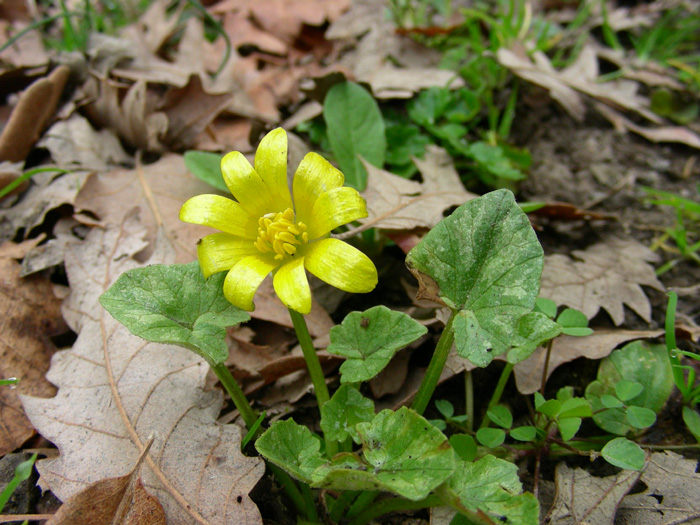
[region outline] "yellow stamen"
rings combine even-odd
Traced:
[[[301,222],[294,222],[295,216],[292,208],[287,208],[284,212],[278,213],[270,213],[260,218],[258,222],[259,226],[257,239],[254,243],[254,246],[263,253],[275,253],[275,259],[280,261],[289,256],[294,256],[299,246],[308,242],[307,226]]]

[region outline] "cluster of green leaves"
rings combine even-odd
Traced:
[[[406,258],[408,267],[420,282],[422,294],[446,305],[452,311],[412,407],[376,412],[373,400],[364,396],[362,383],[371,380],[385,368],[397,352],[426,335],[426,328],[404,313],[381,306],[350,314],[330,332],[329,353],[346,358],[339,370],[341,387],[320,407],[322,436],[289,418],[248,434],[263,458],[292,477],[308,492],[310,488],[322,489],[331,519],[364,523],[386,512],[445,505],[468,520],[481,524],[483,515],[513,523],[538,523],[538,503],[532,495],[522,492],[515,464],[496,456],[528,451],[599,455],[620,468],[642,469],[646,455],[632,439],[653,424],[673,389],[674,370],[665,347],[632,343],[601,361],[597,379],[586,388],[585,397],[575,397],[573,388],[561,388],[553,400],[535,393],[531,418],[516,417],[499,398],[512,367],[561,334],[586,337],[591,332],[585,315],[573,309],[558,310],[552,301],[537,298],[544,253],[528,220],[508,190],[497,190],[463,204],[428,233]],[[221,289],[222,273],[204,281],[196,262],[188,265],[154,266],[129,270],[100,299],[105,308],[132,332],[148,340],[181,345],[203,356],[213,368],[225,361],[224,327],[248,320],[248,316],[225,301]],[[446,399],[435,403],[445,422],[431,422],[422,415],[429,403],[453,342],[457,354],[482,368],[504,353],[508,361],[479,429],[474,432],[469,417],[455,414],[454,408]],[[594,439],[576,439],[584,418],[590,418],[608,434]],[[372,503],[380,492],[391,493],[394,497]],[[328,442],[340,452],[329,453]]]
[[[531,162],[529,153],[492,139],[468,141],[469,134],[481,120],[483,107],[482,100],[475,92],[466,88],[452,89],[435,87],[424,90],[408,102],[405,113],[387,108],[385,112],[387,142],[392,145],[385,158],[391,172],[404,176],[411,177],[417,171],[411,157],[422,157],[427,144],[435,143],[446,149],[455,161],[456,166],[465,174],[465,181],[478,180],[490,187],[503,187],[525,178],[525,173]]]

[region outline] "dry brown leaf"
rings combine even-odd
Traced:
[[[361,194],[367,202],[368,216],[363,222],[363,228],[373,227],[392,230],[410,230],[418,227],[431,228],[444,218],[443,211],[452,206],[459,205],[477,196],[465,190],[447,153],[437,146],[428,146],[424,159],[413,159],[424,179],[421,183],[400,177],[375,167],[363,161],[368,173],[367,189]]]
[[[165,514],[162,507],[156,498],[147,492],[140,478],[141,467],[145,454],[150,447],[150,442],[144,449],[133,470],[125,476],[103,479],[91,485],[65,502],[47,523],[47,525],[87,525],[108,524],[131,525],[166,525]]]
[[[136,24],[125,28],[121,41],[130,43],[129,49],[132,54],[133,59],[112,69],[111,73],[116,77],[137,82],[155,83],[182,88],[190,81],[191,76],[199,76],[205,73],[205,62],[201,59],[204,54],[205,40],[203,24],[199,18],[191,17],[186,22],[182,36],[179,40],[177,49],[172,51],[172,60],[165,60],[157,54],[162,44],[177,27],[177,14],[162,21],[161,34],[153,40],[160,43],[155,49],[150,41],[152,35],[147,26]],[[158,14],[155,18],[160,17],[162,13],[158,7]]]
[[[24,161],[30,151],[41,135],[55,111],[59,100],[70,74],[70,69],[66,66],[59,66],[51,74],[32,83],[22,94],[0,136],[0,159],[15,162]]]
[[[168,130],[163,140],[169,147],[180,150],[185,149],[193,145],[198,135],[223,111],[229,106],[233,98],[233,94],[229,93],[214,95],[207,94],[203,88],[200,77],[193,75],[186,86],[180,89],[171,89],[165,95],[161,109],[168,118]]]
[[[113,130],[132,146],[139,149],[158,152],[164,149],[161,140],[166,134],[168,127],[168,119],[165,114],[154,110],[154,103],[148,101],[146,83],[142,81],[137,82],[130,87],[122,99],[119,86],[106,79],[90,82],[86,86],[86,90],[94,100],[86,109],[91,120],[101,127],[106,127]]]
[[[649,103],[647,99],[636,94],[637,83],[628,81],[616,81],[597,84],[598,72],[597,56],[592,46],[584,46],[575,62],[567,68],[561,71],[555,70],[546,55],[540,51],[533,53],[532,60],[521,51],[514,49],[499,48],[497,58],[500,63],[518,76],[549,90],[552,97],[564,107],[571,116],[580,121],[585,117],[585,105],[578,92],[583,93],[609,105],[615,105],[634,112],[655,123],[663,121],[649,109]]]
[[[22,199],[8,210],[4,210],[0,217],[0,241],[4,241],[14,239],[18,231],[22,230],[25,238],[29,236],[34,228],[41,224],[48,212],[67,204],[71,206],[88,176],[87,172],[79,172],[56,175],[56,172],[36,173],[32,178],[32,183],[28,190],[22,195]]]
[[[0,456],[10,453],[35,433],[34,428],[25,415],[18,394],[48,397],[55,393],[55,389],[43,376],[48,369],[50,359],[56,350],[49,337],[65,333],[68,329],[61,315],[60,308],[61,301],[56,298],[52,292],[53,285],[46,277],[38,276],[25,279],[20,278],[20,264],[14,259],[20,259],[41,240],[37,239],[18,244],[5,243],[0,246],[0,331],[0,379],[15,377],[21,380],[16,388],[4,386],[0,391]]]
[[[214,524],[261,523],[259,512],[247,494],[265,472],[262,459],[243,456],[240,450],[242,431],[238,426],[216,424],[223,401],[222,392],[205,390],[207,364],[192,352],[179,347],[146,342],[132,335],[99,306],[98,298],[123,271],[143,265],[132,258],[146,247],[145,230],[132,215],[120,226],[108,229],[94,228],[82,243],[71,246],[66,254],[66,270],[71,288],[63,307],[64,317],[78,337],[72,349],[55,354],[47,379],[58,387],[58,394],[52,399],[22,398],[27,415],[40,433],[58,446],[60,457],[37,462],[41,487],[52,490],[63,502],[100,479],[123,476],[131,470],[150,436],[155,437],[142,474],[143,486],[161,502],[169,524],[209,523]],[[164,237],[160,237],[149,263],[173,263],[176,254]]]
[[[22,175],[22,168],[23,162],[12,163],[5,161],[0,161],[0,189],[2,189]],[[18,186],[5,196],[13,196],[21,193],[25,191],[29,185],[29,181],[25,180]]]
[[[623,499],[639,479],[642,473],[637,471],[624,470],[616,475],[603,478],[598,478],[579,468],[571,469],[561,462],[557,467],[555,475],[556,491],[556,497],[547,522],[554,525],[571,525],[587,523],[601,525],[615,523],[615,515],[618,507]]]
[[[41,147],[48,149],[55,163],[67,169],[73,166],[94,171],[105,171],[111,167],[131,162],[131,158],[123,149],[119,141],[110,129],[96,131],[85,118],[76,113],[71,116],[68,120],[56,122],[45,134],[39,143]]]
[[[210,228],[187,224],[179,221],[179,211],[183,203],[189,198],[198,194],[215,192],[211,187],[195,178],[186,168],[182,156],[169,153],[153,164],[138,166],[134,169],[118,169],[108,173],[91,174],[74,203],[76,213],[89,211],[96,215],[103,226],[118,226],[135,207],[139,207],[141,223],[147,228],[149,245],[153,243],[159,228],[163,228],[166,236],[176,249],[176,262],[187,263],[196,259],[196,243],[202,237],[212,232]],[[90,223],[94,222],[83,216],[77,216],[81,220]]]
[[[663,330],[644,331],[636,330],[595,330],[593,334],[585,337],[578,337],[562,335],[554,340],[547,370],[547,380],[551,376],[555,369],[566,363],[582,357],[590,359],[601,359],[609,355],[618,345],[632,340],[658,337],[663,334]],[[538,347],[529,358],[515,365],[514,373],[518,390],[523,394],[527,395],[532,394],[540,389],[546,356],[546,348]]]
[[[553,300],[559,305],[565,305],[583,312],[591,320],[602,307],[609,313],[615,325],[619,326],[624,320],[624,305],[628,306],[647,322],[651,321],[651,306],[640,285],[648,286],[660,290],[664,290],[663,284],[657,279],[653,266],[649,263],[658,261],[659,256],[637,241],[631,240],[611,240],[591,246],[585,250],[576,250],[572,252],[573,259],[569,256],[558,254],[546,256],[541,282],[541,296]]]
[[[623,500],[619,508],[615,523],[622,525],[672,524],[677,523],[697,524],[700,520],[700,502],[698,495],[700,488],[700,474],[696,473],[697,461],[693,459],[687,459],[682,456],[669,451],[653,453],[640,480],[647,488],[641,493],[629,495]]]
[[[696,148],[700,149],[700,135],[683,126],[661,126],[654,128],[640,126],[626,118],[618,112],[611,108],[601,104],[595,104],[596,109],[614,126],[617,131],[622,132],[631,131],[641,136],[654,143],[665,142],[681,143]]]
[[[26,69],[46,66],[49,61],[49,55],[44,47],[40,30],[30,31],[17,40],[0,54],[0,71],[11,71],[16,72],[17,69]],[[26,24],[12,24],[3,18],[0,21],[0,45],[5,45],[10,38],[26,28]]]

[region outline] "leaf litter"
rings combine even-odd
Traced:
[[[376,98],[409,98],[422,88],[449,84],[449,73],[435,68],[437,55],[396,32],[373,2],[340,0],[332,2],[220,1],[207,9],[220,20],[234,47],[225,62],[223,39],[207,42],[200,21],[191,18],[183,24],[162,0],[113,39],[90,38],[85,64],[101,73],[76,91],[66,93],[58,104],[65,69],[48,70],[49,56],[35,31],[28,33],[0,55],[0,81],[19,71],[28,95],[51,98],[38,116],[29,96],[11,112],[19,123],[0,137],[21,164],[38,145],[60,166],[94,171],[37,175],[21,198],[5,198],[0,229],[3,240],[34,239],[5,260],[12,277],[11,293],[42,295],[45,307],[39,319],[62,325],[50,282],[41,274],[20,281],[16,259],[24,257],[22,276],[64,262],[71,288],[62,315],[79,337],[71,349],[57,353],[47,378],[59,388],[56,398],[42,399],[56,391],[51,385],[38,386],[46,366],[27,371],[25,384],[39,390],[13,390],[32,396],[23,398],[34,427],[59,447],[60,457],[38,462],[42,485],[67,502],[74,496],[89,497],[96,484],[127,483],[139,494],[157,496],[171,523],[261,521],[248,494],[262,474],[262,462],[239,454],[240,429],[219,423],[221,394],[210,390],[201,363],[175,347],[139,342],[95,306],[97,297],[124,269],[154,262],[194,260],[194,245],[202,233],[178,222],[175,211],[190,195],[214,192],[187,175],[179,150],[204,145],[213,151],[250,150],[256,139],[258,122],[277,123],[284,107],[293,113],[312,93],[299,88],[305,78],[320,84],[326,76],[340,70],[343,77],[367,82]],[[625,72],[626,81],[599,83],[598,60],[613,60],[605,51],[587,44],[575,64],[560,72],[543,55],[525,54],[518,48],[502,49],[498,58],[524,80],[543,86],[578,120],[586,117],[588,101],[620,131],[630,130],[652,141],[672,141],[698,147],[697,135],[687,127],[666,125],[649,111],[648,100],[637,92],[635,82],[658,83],[665,77],[636,65]],[[546,256],[542,292],[562,305],[579,307],[591,319],[604,309],[617,327],[630,322],[629,308],[648,324],[654,324],[650,300],[642,287],[665,289],[653,272],[657,257],[638,243],[603,240],[582,250]],[[422,159],[414,159],[423,180],[413,182],[368,165],[369,183],[365,194],[370,214],[359,229],[374,227],[388,232],[406,253],[452,208],[472,198],[446,152],[431,146]],[[276,400],[279,411],[293,410],[311,386],[288,332],[290,322],[268,282],[256,295],[261,333],[273,325],[281,340],[275,349],[256,344],[259,334],[242,335],[237,349],[232,331],[230,366],[236,371],[236,357],[269,348],[267,357],[240,362],[239,374],[247,375],[251,392],[268,385],[261,402]],[[599,360],[624,340],[658,336],[659,330],[598,330],[589,338],[560,337],[547,373],[580,356]],[[384,406],[404,403],[415,393],[418,371],[404,350],[391,361],[397,372],[375,378],[370,386]],[[621,520],[641,511],[636,498],[650,509],[659,498],[656,488],[622,499],[621,488],[584,507],[581,514],[607,520],[619,504]],[[544,348],[515,367],[516,387],[525,394],[540,387]],[[328,311],[315,303],[308,327],[321,346],[334,322]],[[21,13],[0,22],[0,43],[31,18]],[[453,353],[440,381],[472,368],[469,362]],[[155,441],[140,470],[128,477],[152,433]],[[154,163],[131,155],[135,148],[163,156]],[[615,10],[608,23],[640,23]],[[320,353],[329,374],[338,367],[339,359]],[[51,256],[31,268],[27,261],[43,250]],[[565,497],[557,502],[560,517],[575,504]],[[673,464],[671,480],[693,478]],[[571,493],[585,493],[589,483],[578,478]],[[557,481],[562,492],[571,473],[563,469]],[[7,320],[28,317],[15,304]],[[550,217],[543,228],[560,228],[561,217]],[[41,231],[54,234],[47,243],[36,246]],[[151,360],[147,368],[134,365],[146,356]],[[574,222],[587,213],[585,206],[576,211]],[[645,476],[662,455],[653,455]],[[667,484],[647,476],[646,485]],[[22,340],[11,331],[10,347]],[[595,230],[598,217],[591,211],[590,222]],[[10,447],[19,446],[26,437],[17,437]],[[628,522],[642,524],[649,514]],[[637,114],[629,119],[620,108]],[[181,503],[193,503],[190,514]],[[209,474],[222,486],[210,485]],[[195,443],[184,436],[201,436]]]
[[[58,447],[61,453],[58,458],[38,462],[41,486],[65,500],[86,489],[88,485],[102,479],[122,476],[129,472],[149,438],[155,439],[145,461],[147,467],[142,476],[147,491],[157,497],[164,509],[168,523],[204,523],[259,522],[259,512],[247,494],[263,474],[263,460],[243,456],[239,448],[241,429],[236,425],[221,425],[216,422],[222,403],[222,393],[203,389],[207,370],[204,361],[185,349],[154,343],[143,344],[97,305],[98,298],[124,270],[140,266],[132,257],[146,246],[144,228],[132,214],[122,224],[108,229],[94,228],[82,243],[71,247],[66,254],[66,265],[71,291],[63,306],[64,317],[79,337],[71,349],[57,353],[46,378],[59,388],[55,398],[22,397],[25,411],[35,427]],[[173,263],[176,253],[162,235],[148,263]]]

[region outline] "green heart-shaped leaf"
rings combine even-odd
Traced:
[[[348,358],[340,367],[341,383],[366,381],[376,376],[389,362],[397,351],[416,340],[427,332],[427,328],[405,314],[380,305],[363,312],[353,312],[347,315],[341,324],[332,328],[330,332],[331,343],[326,350],[330,353]]]
[[[213,366],[223,363],[228,357],[228,348],[225,342],[225,328],[249,320],[251,316],[229,303],[224,296],[222,289],[225,272],[217,273],[205,281],[197,261],[189,264],[155,265],[130,270],[121,275],[117,280],[99,299],[103,307],[132,333],[148,341],[178,345],[189,349],[202,356]]]
[[[543,251],[526,215],[520,210],[510,190],[498,190],[467,202],[431,230],[422,241],[409,252],[406,261],[409,268],[420,282],[419,295],[445,304],[458,312],[453,323],[457,353],[478,366],[487,366],[494,357],[507,351],[513,341],[518,320],[532,310],[538,293],[543,263]]]

